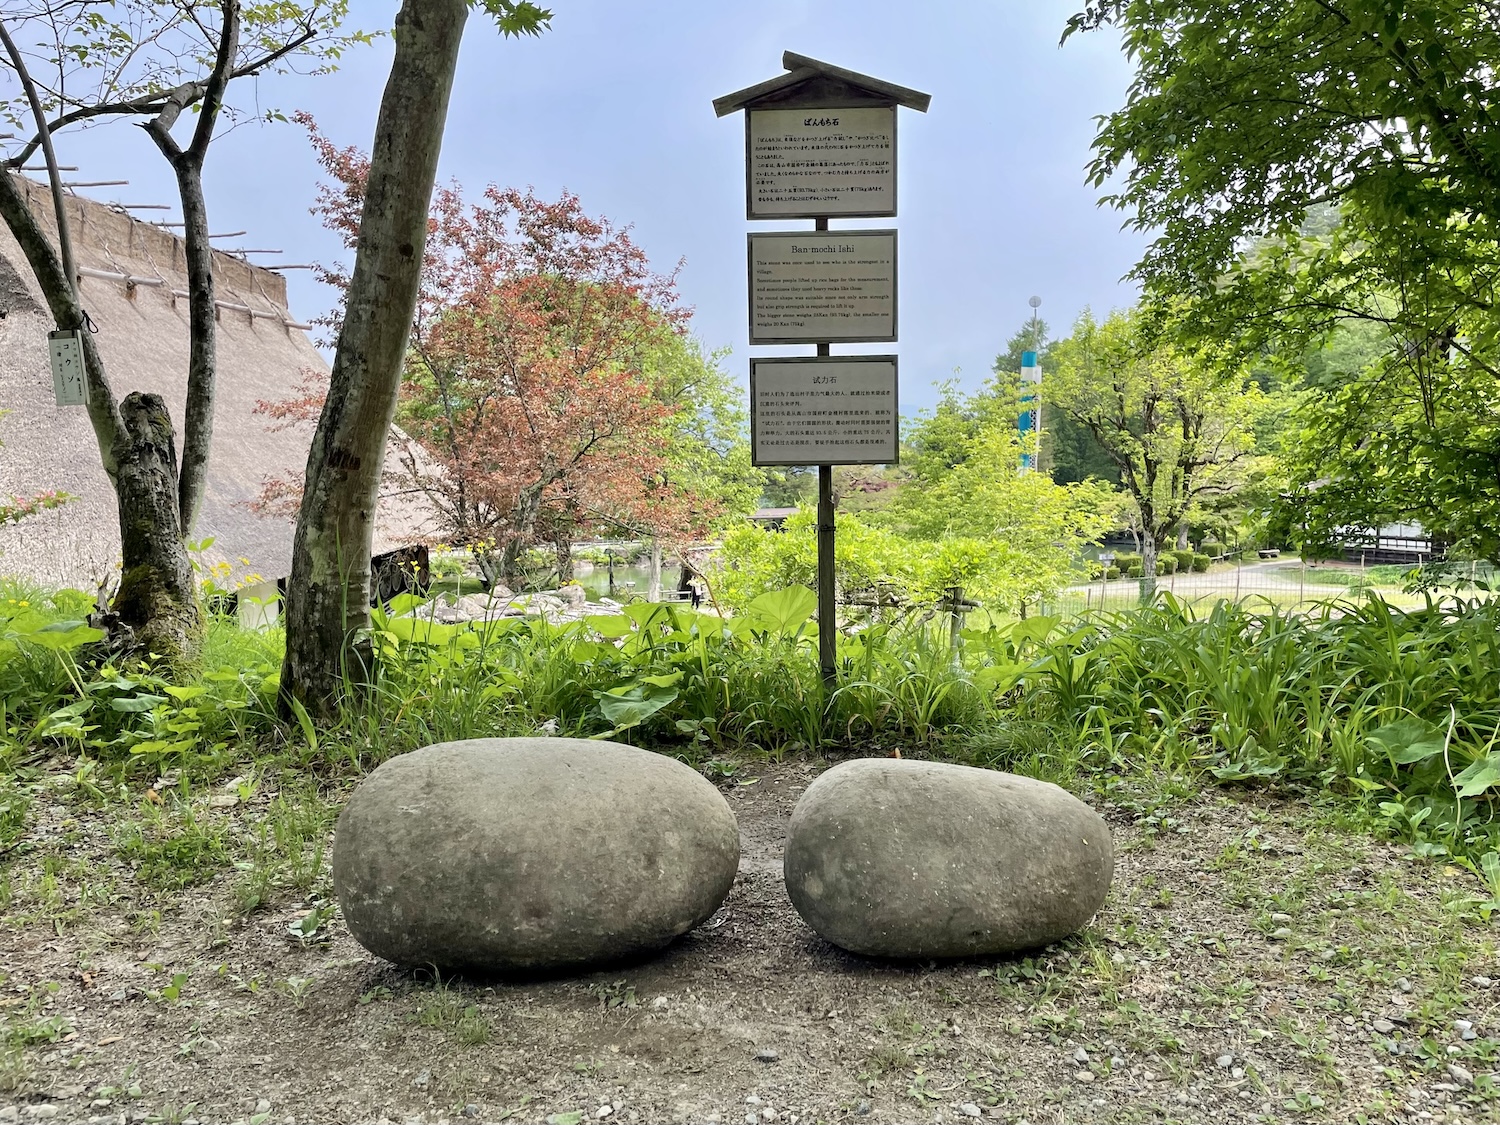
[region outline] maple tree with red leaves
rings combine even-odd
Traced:
[[[447,542],[470,548],[488,582],[514,582],[524,551],[538,542],[553,542],[565,578],[572,539],[583,529],[611,527],[666,540],[700,537],[720,511],[721,500],[693,492],[675,478],[669,442],[685,403],[671,356],[680,357],[689,311],[678,304],[674,275],[655,274],[627,231],[586,215],[577,197],[566,193],[556,203],[491,184],[479,204],[466,204],[457,186],[440,187],[434,194],[419,302],[414,316],[388,474],[430,501]],[[316,212],[352,246],[358,230],[368,159],[356,150],[336,148],[304,114],[319,161],[333,179],[321,187]],[[317,416],[325,388],[311,377],[292,398],[258,407],[282,426]],[[285,510],[297,500],[296,482],[271,478],[262,492],[260,507]],[[343,287],[346,276],[325,269],[324,279]]]

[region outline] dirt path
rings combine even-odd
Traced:
[[[779,880],[785,818],[816,766],[748,765],[726,794],[743,828],[741,875],[721,912],[655,961],[580,979],[518,984],[442,981],[401,972],[368,956],[333,918],[326,941],[303,943],[287,932],[309,905],[287,902],[230,924],[229,876],[159,904],[126,895],[63,927],[35,908],[38,868],[49,854],[114,865],[109,824],[60,805],[39,810],[30,849],[12,862],[15,890],[0,938],[6,1041],[27,1043],[19,1092],[0,1097],[0,1125],[14,1120],[302,1123],[424,1120],[762,1123],[840,1121],[1162,1122],[1332,1120],[1495,1121],[1500,1109],[1494,1075],[1500,1053],[1500,978],[1495,926],[1478,918],[1471,876],[1414,862],[1399,849],[1317,827],[1305,809],[1219,795],[1165,806],[1137,793],[1100,806],[1116,835],[1118,871],[1107,907],[1084,934],[1030,958],[915,965],[869,962],[828,947],[800,923]]]

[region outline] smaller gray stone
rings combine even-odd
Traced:
[[[1492,978],[1485,976],[1475,976],[1471,978],[1471,982],[1475,987],[1484,988],[1488,988],[1492,986],[1493,982]]]
[[[24,1113],[29,1120],[47,1120],[57,1116],[59,1110],[55,1105],[47,1104],[33,1104],[26,1107]]]
[[[431,1074],[430,1070],[423,1070],[412,1080],[412,1085],[418,1089],[425,1089],[431,1081]]]
[[[854,1111],[857,1116],[868,1116],[872,1111],[872,1104],[867,1100],[861,1100]]]
[[[1284,926],[1278,928],[1269,935],[1269,939],[1275,941],[1285,940],[1292,936],[1292,931],[1288,928]]]
[[[256,1114],[266,1113],[270,1111],[272,1102],[268,1099],[262,1098],[257,1101],[255,1111]]]
[[[1397,986],[1400,991],[1404,993],[1409,993],[1413,991],[1413,985],[1407,978],[1402,978],[1397,981]]]
[[[823,938],[859,955],[912,958],[979,956],[1047,945],[1083,927],[1104,902],[1114,867],[1109,829],[1093,810],[1055,785],[991,770],[907,759],[867,758],[844,762],[823,773],[801,794],[787,828],[784,867],[787,894],[804,921]]]
[[[779,1054],[776,1050],[768,1048],[761,1048],[754,1056],[755,1060],[762,1063],[773,1063],[779,1060]]]
[[[982,1112],[980,1108],[977,1104],[971,1102],[962,1104],[958,1107],[958,1111],[965,1116],[977,1118],[982,1116]]]
[[[1087,1064],[1090,1060],[1090,1056],[1086,1049],[1080,1046],[1073,1051],[1072,1056],[1073,1061],[1082,1064]]]
[[[1292,917],[1290,914],[1277,912],[1270,915],[1270,920],[1277,925],[1282,925],[1292,921]]]
[[[1449,1075],[1458,1083],[1465,1086],[1474,1086],[1474,1074],[1458,1063],[1449,1063],[1446,1068]]]
[[[481,1111],[479,1106],[475,1103],[468,1103],[463,1108],[463,1116],[471,1118],[476,1118],[480,1116]]]
[[[1389,1034],[1394,1031],[1395,1027],[1394,1023],[1389,1020],[1382,1017],[1372,1021],[1372,1028],[1377,1032],[1383,1034]]]
[[[0,1123],[13,1123],[19,1120],[19,1110],[16,1106],[13,1105],[0,1108]]]
[[[1234,1060],[1232,1055],[1226,1053],[1217,1057],[1216,1064],[1219,1068],[1227,1070],[1232,1068]]]

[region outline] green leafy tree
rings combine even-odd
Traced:
[[[962,456],[950,468],[935,460],[919,461],[887,510],[888,520],[917,545],[923,584],[930,593],[961,586],[968,596],[989,605],[1020,611],[1056,595],[1064,586],[1082,577],[1082,548],[1109,530],[1116,514],[1112,487],[1097,481],[1059,486],[1042,472],[1019,472],[1021,445],[1013,420],[1004,416],[985,419],[961,446]],[[954,411],[940,408],[926,420],[933,426],[943,426]],[[920,425],[913,435],[914,445],[923,442]]]
[[[1092,176],[1119,185],[1107,198],[1157,237],[1133,273],[1155,294],[1199,294],[1199,336],[1277,352],[1289,369],[1311,356],[1284,522],[1301,527],[1310,550],[1335,550],[1351,532],[1409,519],[1481,556],[1500,554],[1500,506],[1493,483],[1500,460],[1500,429],[1492,388],[1500,372],[1500,231],[1500,6],[1493,0],[1418,0],[1400,4],[1342,0],[1265,0],[1228,6],[1203,0],[1101,0],[1072,17],[1067,34],[1104,23],[1117,25],[1137,71],[1126,105],[1101,121]],[[1349,326],[1361,324],[1372,353],[1335,382],[1321,379],[1319,354],[1356,338]]]
[[[1114,23],[1137,70],[1125,107],[1101,119],[1090,176],[1100,186],[1120,178],[1107,200],[1133,213],[1133,226],[1158,234],[1134,274],[1162,290],[1206,290],[1234,267],[1247,236],[1296,237],[1310,210],[1334,202],[1376,217],[1435,231],[1454,223],[1492,225],[1500,205],[1500,7],[1495,0],[1412,0],[1400,3],[1363,0],[1254,0],[1226,6],[1221,0],[1096,0],[1070,20],[1066,35],[1103,23]]]
[[[1133,502],[1143,553],[1142,599],[1154,597],[1156,557],[1198,502],[1235,490],[1242,482],[1256,447],[1254,425],[1267,408],[1266,397],[1229,350],[1175,343],[1163,325],[1143,312],[1114,313],[1100,325],[1087,311],[1078,319],[1071,337],[1055,346],[1048,401],[1088,430],[1119,468],[1123,487]]]

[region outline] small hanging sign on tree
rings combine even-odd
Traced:
[[[49,346],[56,405],[61,406],[88,405],[88,390],[81,342],[77,330],[56,330],[49,333]]]

